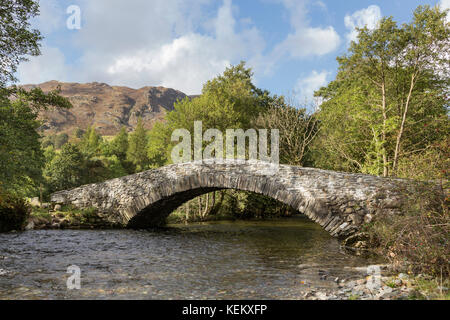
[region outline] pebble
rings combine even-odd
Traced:
[[[401,273],[396,277],[388,276],[381,276],[381,286],[373,288],[366,285],[367,281],[365,278],[347,281],[345,279],[333,278],[333,281],[338,284],[336,289],[332,289],[310,290],[302,295],[302,299],[313,300],[346,300],[350,299],[365,300],[390,300],[407,299],[413,290],[412,288],[407,287],[407,283],[408,275]],[[327,277],[326,272],[322,270],[317,270],[321,279]],[[386,285],[386,283],[391,283],[396,284],[394,288]],[[379,266],[383,271],[388,269],[384,266]],[[361,271],[367,268],[357,268]],[[443,288],[443,290],[448,290],[447,288]]]
[[[7,270],[3,269],[0,268],[0,276],[5,275],[9,273]]]

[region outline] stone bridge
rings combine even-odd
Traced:
[[[100,215],[110,222],[133,228],[144,228],[162,225],[169,214],[183,203],[200,195],[222,189],[233,189],[249,191],[265,195],[291,206],[319,224],[332,235],[345,239],[357,232],[362,224],[370,222],[375,215],[383,211],[397,212],[402,204],[400,191],[403,180],[377,177],[369,175],[345,173],[285,165],[274,167],[266,162],[230,160],[206,160],[201,163],[188,163],[169,165],[161,168],[110,180],[102,183],[86,185],[73,189],[54,193],[51,197],[52,203],[71,204],[79,208],[97,207]]]

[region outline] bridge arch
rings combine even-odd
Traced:
[[[357,232],[362,224],[371,220],[376,213],[385,210],[398,211],[401,205],[398,185],[402,181],[360,174],[354,174],[284,165],[275,166],[265,162],[255,161],[223,160],[206,160],[198,163],[193,162],[166,166],[161,168],[107,181],[102,183],[83,186],[70,190],[53,193],[50,200],[55,203],[72,204],[79,208],[96,207],[101,215],[111,222],[134,228],[144,228],[162,225],[169,214],[183,203],[202,194],[221,189],[234,189],[262,194],[284,203],[301,212],[320,225],[333,236],[345,238]]]

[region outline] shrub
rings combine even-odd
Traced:
[[[67,133],[64,133],[57,135],[54,140],[54,147],[57,149],[59,149],[65,144],[69,141],[69,137]]]
[[[9,194],[0,194],[0,232],[5,232],[13,230],[22,230],[30,211],[30,207],[28,203],[23,199]]]
[[[445,190],[442,186],[440,191],[431,189],[429,184],[417,184],[414,190],[407,195],[407,201],[401,213],[396,215],[388,214],[378,214],[374,222],[367,226],[373,246],[379,247],[397,269],[404,269],[407,265],[410,272],[423,273],[431,275],[448,277],[450,273],[450,259],[449,255],[450,235],[449,197],[445,195]]]

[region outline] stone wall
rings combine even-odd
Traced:
[[[161,225],[171,212],[186,201],[208,192],[227,188],[254,192],[266,195],[289,205],[306,215],[319,224],[332,235],[342,238],[346,238],[358,231],[361,225],[371,221],[376,214],[382,211],[397,212],[402,206],[400,190],[405,180],[382,178],[369,175],[345,173],[309,168],[281,165],[277,169],[267,163],[256,161],[220,160],[206,160],[201,163],[192,163],[176,164],[96,184],[85,185],[74,189],[54,193],[51,197],[52,203],[71,204],[79,208],[96,207],[101,215],[111,222],[135,228],[142,228]]]

